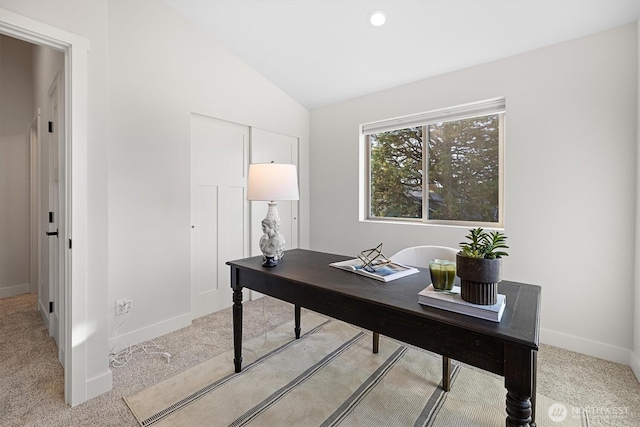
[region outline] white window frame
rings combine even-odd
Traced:
[[[501,97],[452,107],[362,124],[360,130],[360,221],[428,225],[470,227],[482,227],[494,229],[504,229],[504,224],[505,134],[506,118],[506,102],[504,97]],[[429,177],[428,172],[429,165],[428,150],[424,149],[424,142],[428,136],[426,129],[428,125],[443,122],[448,122],[493,114],[497,114],[499,118],[498,143],[498,222],[465,221],[455,220],[436,220],[428,218],[429,197],[428,190]],[[422,219],[408,218],[376,217],[371,215],[371,159],[370,134],[418,126],[423,126],[423,192]]]

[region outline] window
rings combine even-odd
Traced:
[[[366,160],[366,177],[367,219],[386,219],[430,223],[461,225],[479,225],[501,227],[503,216],[503,164],[505,100],[501,98],[431,112],[366,124],[362,126]]]

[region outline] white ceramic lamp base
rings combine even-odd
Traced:
[[[278,261],[282,259],[284,255],[285,241],[283,235],[279,233],[280,221],[277,209],[277,202],[268,202],[268,210],[265,218],[262,222],[262,226],[263,234],[260,240],[260,248],[263,253],[264,260],[263,265],[269,267],[277,265]]]

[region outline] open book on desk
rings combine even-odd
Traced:
[[[502,294],[498,294],[497,299],[497,303],[493,305],[479,305],[470,303],[462,299],[460,292],[460,287],[456,286],[450,291],[436,291],[431,283],[428,287],[418,293],[418,301],[420,304],[445,310],[496,322],[500,322],[502,316],[506,305],[506,297]]]
[[[330,266],[348,271],[381,281],[388,282],[403,277],[420,272],[415,268],[392,262],[374,262],[373,267],[363,268],[363,261],[359,259],[354,259],[350,260],[338,262],[329,264]]]

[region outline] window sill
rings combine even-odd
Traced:
[[[360,222],[367,223],[385,224],[394,225],[403,225],[418,226],[437,227],[454,228],[467,229],[481,227],[487,230],[504,231],[503,225],[495,223],[474,222],[454,221],[433,221],[425,222],[420,220],[406,219],[369,218],[360,219]]]

